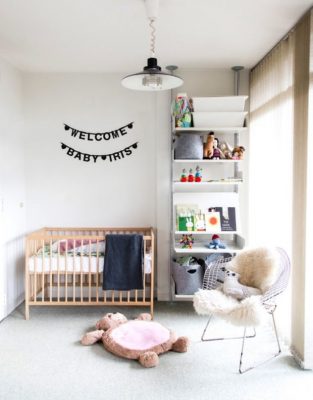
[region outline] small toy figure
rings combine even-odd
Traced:
[[[194,177],[192,168],[191,170],[190,168],[188,178],[188,182],[194,182]]]
[[[180,177],[180,182],[187,182],[187,176],[185,167],[182,171],[181,178]]]
[[[202,174],[201,173],[202,169],[198,166],[196,167],[195,178],[195,182],[201,182],[202,178]]]
[[[236,146],[238,147],[234,147],[234,149],[232,151],[232,159],[237,160],[241,160],[243,159],[244,151],[245,153],[245,148],[242,146]]]
[[[213,155],[213,148],[214,136],[214,132],[212,131],[208,134],[207,138],[207,142],[204,145],[203,153],[203,157],[204,159],[208,159],[212,157]]]
[[[182,247],[183,249],[186,248],[192,249],[192,246],[194,242],[194,238],[193,238],[192,234],[186,235],[188,234],[183,234],[182,237],[180,241],[180,244],[182,244]]]
[[[219,235],[215,234],[212,237],[212,239],[208,246],[211,249],[225,249],[226,247],[222,242],[220,239]]]
[[[219,140],[218,138],[214,138],[213,143],[213,153],[211,157],[208,158],[215,160],[220,159],[224,159],[225,157],[223,153],[219,147]]]

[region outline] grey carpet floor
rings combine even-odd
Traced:
[[[111,311],[121,311],[130,319],[145,310],[137,308],[121,308],[77,307],[57,308],[39,307],[31,309],[31,319],[25,322],[22,306],[0,323],[0,400],[11,400],[107,399],[188,400],[194,399],[235,400],[289,400],[293,399],[313,400],[313,372],[300,370],[287,350],[279,357],[243,375],[237,374],[241,340],[202,343],[200,339],[206,319],[195,314],[190,303],[156,303],[155,320],[174,330],[179,335],[187,335],[191,342],[189,352],[182,354],[171,352],[160,356],[160,363],[156,368],[146,369],[140,366],[138,362],[119,358],[109,353],[99,344],[88,347],[81,346],[79,340],[86,331],[94,329],[95,322],[105,313]],[[257,360],[261,354],[275,350],[275,342],[269,337],[270,331],[267,327],[258,332],[257,337],[248,341],[246,353],[249,358]],[[222,326],[218,321],[210,331],[225,329],[232,334],[230,326]]]

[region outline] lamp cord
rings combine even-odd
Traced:
[[[149,18],[149,25],[151,30],[150,43],[150,50],[153,58],[154,56],[155,58],[155,48],[156,34],[155,36],[156,29],[154,25],[155,19],[156,18]]]

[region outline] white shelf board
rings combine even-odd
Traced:
[[[214,163],[227,163],[225,164],[234,163],[240,163],[244,160],[236,160],[224,159],[216,160],[202,159],[196,160],[198,159],[177,159],[173,160],[173,162],[178,164],[183,163],[196,163],[194,164],[201,163],[209,163],[207,164]]]
[[[180,243],[175,242],[174,250],[176,254],[201,254],[224,253],[237,253],[243,250],[244,246],[244,239],[239,235],[235,235],[235,238],[232,240],[222,240],[226,247],[225,249],[210,249],[204,245],[210,242],[209,240],[205,241],[199,241],[194,243],[192,249],[183,249]]]
[[[241,251],[242,251],[242,249],[235,245],[231,246],[227,246],[227,248],[225,249],[210,249],[202,245],[193,245],[192,249],[182,249],[178,244],[174,246],[174,250],[176,254],[202,254],[223,253],[237,253]]]
[[[174,294],[173,297],[174,300],[179,301],[193,301],[193,295],[179,294]]]
[[[220,231],[216,232],[200,231],[175,231],[175,235],[191,234],[194,235],[211,235],[216,234],[220,235],[229,234],[239,234],[239,232],[237,231]]]
[[[209,187],[215,185],[223,185],[227,186],[232,185],[240,185],[244,182],[240,181],[213,181],[211,182],[173,182],[174,189],[188,189],[200,188]]]
[[[175,132],[178,133],[184,133],[188,132],[193,133],[201,133],[206,134],[212,131],[216,134],[223,133],[240,133],[245,132],[249,129],[246,127],[191,127],[187,128],[175,128]]]

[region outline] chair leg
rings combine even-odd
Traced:
[[[242,336],[236,337],[225,337],[209,338],[205,338],[205,334],[210,323],[213,317],[213,314],[210,314],[209,318],[203,332],[201,337],[201,341],[210,341],[225,340],[236,339],[240,339],[244,338]],[[252,335],[244,336],[247,338],[252,338],[256,336],[256,332],[254,328],[253,329],[254,333]]]
[[[263,361],[255,365],[245,369],[242,368],[244,350],[245,338],[247,337],[246,334],[246,327],[244,328],[244,332],[242,340],[242,345],[240,357],[239,366],[239,373],[242,374],[259,366],[269,361],[278,356],[281,352],[281,348],[280,344],[277,330],[274,315],[274,310],[270,312],[272,318],[274,330],[275,335],[278,348],[278,352],[274,354],[274,355]]]

